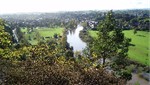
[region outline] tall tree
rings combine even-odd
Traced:
[[[112,58],[116,61],[119,61],[115,63],[120,64],[122,64],[121,61],[126,58],[128,50],[129,42],[130,40],[125,38],[123,33],[122,32],[121,28],[118,28],[116,24],[117,24],[114,18],[113,13],[112,11],[109,11],[106,16],[105,20],[100,23],[99,24],[97,28],[98,28],[98,37],[94,39],[94,41],[92,45],[91,50],[92,54],[96,55],[96,60],[101,59],[102,59],[102,64],[104,68],[106,61],[106,59],[111,58]]]

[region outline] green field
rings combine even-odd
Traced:
[[[141,31],[137,31],[136,35],[135,33],[134,35],[133,30],[125,30],[127,31],[123,31],[125,35],[127,38],[131,38],[132,39],[131,44],[136,45],[134,46],[130,46],[129,49],[128,55],[129,55],[128,57],[132,60],[136,61],[145,65],[150,65],[149,61],[150,59],[149,52],[150,54],[150,48],[149,50],[150,46],[149,48],[150,42],[149,44],[150,40],[149,38],[150,36],[150,32]],[[96,33],[98,31],[89,31],[89,33],[92,37],[96,37],[97,36]]]
[[[43,41],[50,40],[48,39],[53,38],[54,34],[62,35],[63,28],[45,28],[43,27],[41,28],[38,27],[34,29],[30,32],[28,32],[27,28],[22,28],[21,30],[24,34],[25,37],[28,41],[30,43],[33,45],[37,45],[35,44],[39,43],[37,42],[42,40]]]

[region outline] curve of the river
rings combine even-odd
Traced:
[[[67,37],[67,41],[70,45],[71,46],[73,47],[74,51],[81,51],[86,47],[86,43],[81,40],[79,36],[80,31],[83,30],[83,26],[79,25],[78,25],[76,29],[73,31],[68,31]]]

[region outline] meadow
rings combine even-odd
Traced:
[[[150,57],[149,55],[150,51],[149,47],[150,49],[149,43],[150,45],[150,38],[149,40],[150,34],[150,32],[142,31],[137,31],[136,35],[135,33],[134,35],[133,30],[127,30],[123,31],[123,32],[125,36],[125,37],[133,39],[131,41],[132,46],[129,47],[128,55],[129,59],[136,61],[145,65],[149,65],[150,67],[149,59],[150,61]],[[97,35],[97,31],[91,31],[90,29],[89,33],[92,37],[96,37]]]
[[[50,28],[42,27],[39,27],[35,28],[31,31],[29,33],[27,28],[21,28],[21,32],[23,32],[25,37],[25,39],[27,39],[30,44],[35,45],[40,41],[44,41],[44,42],[54,37],[54,34],[61,35],[62,35],[63,28],[58,27],[56,28]]]

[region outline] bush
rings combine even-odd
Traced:
[[[5,80],[4,84],[9,85],[9,84],[14,85],[14,84],[19,85],[57,85],[95,85],[101,84],[102,85],[113,85],[115,84],[120,85],[124,85],[124,81],[113,76],[102,69],[97,69],[93,67],[86,68],[82,65],[76,62],[70,61],[71,60],[66,61],[65,58],[61,57],[64,59],[56,59],[54,63],[53,64],[49,64],[47,61],[39,60],[34,61],[30,60],[23,61],[20,63],[19,63],[12,67],[8,68],[7,69]]]

